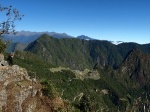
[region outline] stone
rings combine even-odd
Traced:
[[[4,60],[4,55],[2,54],[0,54],[0,62]]]
[[[1,66],[8,66],[8,62],[4,60],[3,59],[0,63]]]

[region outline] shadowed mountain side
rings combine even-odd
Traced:
[[[144,87],[145,89],[149,87],[150,83],[149,84],[150,76],[150,67],[149,69],[150,63],[150,54],[146,54],[141,51],[137,49],[133,49],[128,55],[125,59],[124,61],[118,69],[118,71],[117,69],[118,78],[121,82],[122,80],[125,85],[126,83],[126,86],[129,86],[133,88],[137,88],[142,87],[142,88]]]
[[[26,48],[28,44],[26,44],[15,42],[17,43],[12,42],[8,44],[6,48],[6,52],[11,53],[9,52],[22,51]]]

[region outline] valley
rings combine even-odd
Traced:
[[[139,112],[144,111],[149,111],[150,107],[149,84],[150,77],[149,70],[149,44],[142,45],[134,43],[124,43],[117,45],[115,45],[107,41],[91,40],[83,40],[71,38],[66,38],[58,39],[44,34],[36,40],[31,43],[26,47],[24,51],[15,51],[15,60],[16,64],[24,68],[26,68],[30,76],[33,77],[36,73],[36,78],[44,85],[46,90],[43,91],[45,95],[51,98],[58,96],[62,98],[63,100],[68,102],[68,106],[65,108],[69,111],[108,111],[112,112],[119,111],[125,112],[126,111],[135,111]]]

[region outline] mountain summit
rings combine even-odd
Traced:
[[[95,40],[93,38],[83,35],[75,37],[79,39],[90,40]]]

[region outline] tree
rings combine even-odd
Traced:
[[[0,13],[4,12],[5,15],[3,16],[6,16],[6,20],[5,20],[1,22],[0,23],[0,52],[4,52],[5,48],[6,48],[6,44],[3,40],[2,38],[4,34],[16,34],[15,28],[15,24],[14,24],[16,20],[21,20],[24,15],[21,15],[17,9],[12,7],[12,6],[7,7],[3,6],[2,7],[0,3]]]

